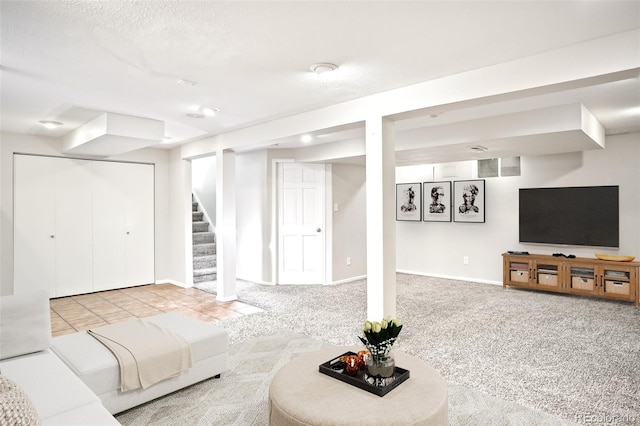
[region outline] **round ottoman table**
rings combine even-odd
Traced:
[[[301,353],[280,369],[273,378],[269,391],[269,409],[270,425],[278,426],[287,425],[403,425],[448,425],[448,407],[447,384],[438,372],[420,359],[399,351],[393,352],[398,367],[410,370],[410,378],[382,397],[319,372],[319,365],[336,357],[350,350],[356,352],[362,348],[327,346],[315,352]]]

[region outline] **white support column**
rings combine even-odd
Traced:
[[[237,299],[236,286],[236,198],[235,175],[235,152],[220,150],[216,151],[216,238],[217,260],[217,301],[229,301]]]
[[[395,139],[393,122],[382,117],[373,117],[366,120],[366,188],[367,262],[367,319],[374,320],[380,320],[387,316],[396,316],[396,273],[395,212]]]

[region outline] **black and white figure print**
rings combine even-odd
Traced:
[[[451,181],[444,181],[440,182],[423,182],[423,212],[423,221],[438,221],[447,222],[451,221]]]
[[[455,207],[454,218],[454,222],[468,222],[485,223],[485,180],[467,180],[465,181],[454,181],[454,194],[455,198],[454,209]]]
[[[421,183],[405,183],[401,184],[396,184],[396,220],[401,221],[421,221],[421,199],[422,192]]]

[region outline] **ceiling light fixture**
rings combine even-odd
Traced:
[[[43,120],[38,122],[43,126],[48,129],[55,129],[63,125],[63,123],[57,121]]]
[[[312,136],[307,134],[302,136],[301,137],[301,141],[306,144],[306,143],[310,143],[312,139]]]
[[[330,63],[317,63],[310,66],[310,71],[311,71],[317,74],[320,74],[333,71],[339,68],[338,67],[338,66],[334,64]]]
[[[196,82],[184,79],[181,79],[176,82],[179,84],[181,84],[187,86],[192,87],[196,85]]]
[[[187,113],[186,116],[192,118],[204,118],[204,114],[194,113]]]
[[[488,148],[480,145],[478,145],[470,147],[470,150],[477,152],[484,152],[488,150]]]
[[[214,108],[202,106],[199,109],[200,113],[205,114],[203,115],[208,116],[210,117],[215,116],[218,111],[219,113],[219,109],[218,108]]]

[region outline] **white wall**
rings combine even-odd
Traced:
[[[58,139],[38,136],[7,133],[2,133],[0,148],[1,175],[0,212],[0,245],[2,249],[0,259],[1,270],[0,283],[0,294],[12,294],[13,290],[13,152],[46,155],[64,156],[61,151],[61,145]],[[174,201],[170,199],[171,193],[168,188],[169,180],[169,150],[144,149],[109,158],[111,160],[142,162],[155,164],[155,279],[160,280],[166,279],[178,280],[181,272],[172,270],[171,260],[176,256],[184,256],[184,252],[177,252],[177,248],[170,244],[169,235],[173,225],[169,212],[169,207]]]
[[[558,252],[584,257],[593,257],[596,252],[640,256],[640,148],[639,133],[607,137],[606,149],[554,155],[527,157],[521,158],[521,177],[486,178],[486,223],[432,222],[397,222],[397,269],[406,272],[493,283],[502,283],[502,253],[508,250],[518,250],[547,254]],[[607,249],[591,247],[520,244],[518,240],[518,189],[524,187],[585,186],[592,185],[620,185],[620,249]],[[433,173],[433,166],[397,168],[397,182],[417,182]],[[477,177],[474,162],[468,162],[466,167],[462,163],[458,169],[458,177],[439,179],[436,172],[435,180],[461,180]],[[470,264],[464,266],[463,259],[467,255]]]
[[[215,233],[216,219],[216,156],[214,155],[191,160],[193,190],[201,204],[201,208],[205,211],[211,222],[212,229]]]
[[[236,248],[237,269],[236,273],[238,278],[260,283],[271,283],[271,254],[270,250],[271,228],[271,192],[269,156],[266,150],[263,150],[236,155],[236,226],[237,231]]]
[[[333,263],[331,281],[336,282],[366,275],[366,204],[365,181],[365,167],[356,165],[338,164],[332,164],[332,199],[327,200],[332,214],[332,259]],[[347,257],[351,257],[351,265],[347,266]],[[333,208],[337,203],[338,211]]]

